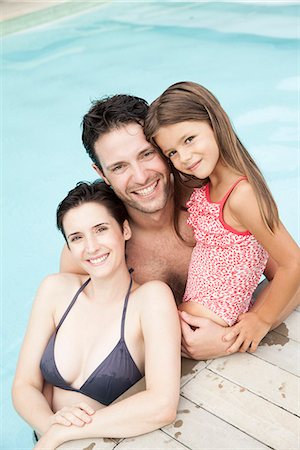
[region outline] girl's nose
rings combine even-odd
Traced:
[[[190,161],[192,157],[192,155],[190,151],[186,149],[181,149],[179,153],[181,162],[184,163],[186,163]]]

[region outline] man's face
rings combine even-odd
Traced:
[[[170,193],[170,173],[167,165],[154,148],[146,141],[142,126],[135,123],[131,123],[109,132],[98,139],[95,144],[95,151],[103,170],[101,172],[95,165],[94,167],[99,175],[113,188],[117,196],[125,203],[127,207],[147,213],[153,213],[159,211],[165,207]]]

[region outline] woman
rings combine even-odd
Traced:
[[[125,256],[125,243],[131,236],[126,209],[110,188],[103,181],[91,184],[81,183],[75,187],[61,203],[57,211],[57,226],[62,231],[70,251],[77,262],[89,275],[58,274],[47,277],[38,290],[20,355],[13,386],[13,399],[16,410],[27,421],[40,437],[35,449],[54,449],[65,441],[90,437],[126,437],[146,433],[172,422],[175,418],[179,395],[180,365],[180,327],[174,299],[169,287],[160,281],[152,281],[140,286],[133,281],[126,265]],[[145,374],[146,389],[114,403],[117,398],[136,383]]]

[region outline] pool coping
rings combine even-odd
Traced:
[[[2,37],[15,33],[26,30],[30,28],[48,23],[87,10],[98,7],[112,0],[105,0],[89,1],[85,2],[76,0],[69,0],[61,4],[57,4],[33,11],[2,20],[0,24]]]

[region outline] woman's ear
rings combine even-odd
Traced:
[[[129,224],[128,220],[125,220],[123,224],[123,235],[126,241],[130,239],[132,235],[131,229]]]

